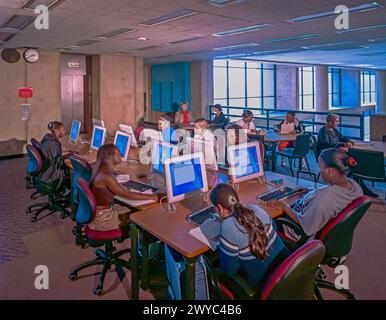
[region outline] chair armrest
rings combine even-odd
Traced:
[[[209,272],[209,280],[212,288],[217,296],[223,299],[230,299],[232,298],[225,294],[221,287],[221,284],[227,288],[231,293],[235,299],[254,299],[257,295],[257,290],[250,287],[247,281],[244,277],[239,274],[236,274],[232,276],[227,275],[223,270],[219,269],[215,269]]]

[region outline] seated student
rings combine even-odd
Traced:
[[[166,114],[161,116],[160,117],[158,121],[158,130],[161,131],[162,137],[164,142],[168,142],[175,143],[178,141],[176,132],[170,125],[171,119],[169,115]]]
[[[285,125],[291,124],[293,125],[293,129],[292,133],[296,133],[303,134],[305,130],[304,131],[304,127],[299,119],[295,117],[295,112],[291,111],[289,111],[286,116],[284,120],[280,122],[275,129],[276,132],[280,132],[283,124],[287,124]],[[294,141],[283,141],[285,142],[280,142],[278,145],[278,150],[281,151],[289,147],[294,147]],[[281,164],[284,168],[285,166],[285,160],[283,156],[281,160]]]
[[[178,127],[182,127],[183,125],[187,125],[191,123],[193,120],[192,116],[190,111],[188,111],[188,102],[183,102],[180,104],[181,110],[182,111],[177,111],[175,115],[175,123]]]
[[[48,124],[49,133],[45,134],[41,142],[41,147],[44,155],[47,162],[47,166],[46,170],[42,174],[41,179],[45,182],[54,185],[58,187],[65,183],[68,176],[68,172],[62,152],[62,147],[59,138],[65,136],[65,129],[62,123],[58,121],[53,121]]]
[[[210,123],[215,124],[221,125],[223,128],[227,123],[227,119],[224,114],[223,114],[221,105],[219,104],[217,104],[213,106],[213,110],[215,114],[215,116],[213,119]]]
[[[294,209],[282,202],[277,200],[270,200],[268,204],[281,209],[293,220],[300,225],[305,234],[309,237],[313,236],[323,228],[330,219],[334,217],[355,199],[364,195],[358,183],[346,176],[349,170],[349,157],[345,152],[339,149],[331,148],[323,150],[319,157],[320,174],[324,181],[329,184],[323,187],[309,192],[301,199],[299,199]]]
[[[122,231],[127,232],[130,212],[128,208],[114,204],[114,196],[119,196],[134,200],[145,200],[147,199],[157,201],[158,198],[156,194],[143,194],[135,192],[132,192],[127,189],[118,182],[114,174],[114,167],[122,162],[122,158],[118,149],[114,144],[104,144],[98,151],[95,165],[93,167],[91,182],[91,190],[95,196],[97,207],[96,215],[93,221],[87,225],[89,228],[96,231],[107,231],[122,228]]]
[[[256,130],[255,124],[253,121],[253,115],[252,111],[248,110],[244,110],[242,115],[242,119],[238,120],[237,123],[242,129],[246,129],[248,133],[257,131]]]
[[[332,113],[327,116],[326,125],[321,128],[318,134],[318,139],[317,146],[318,154],[325,149],[329,148],[350,147],[354,144],[350,140],[345,137],[336,129],[339,123],[339,119],[338,115]]]
[[[207,120],[203,119],[205,118],[200,118],[195,121],[194,139],[206,140],[214,142],[214,136],[210,129],[209,128]]]
[[[290,254],[277,234],[270,216],[260,207],[252,204],[245,206],[241,204],[237,193],[229,184],[217,184],[210,194],[210,199],[222,219],[220,229],[220,263],[225,272],[230,275],[236,274],[240,269],[244,272],[251,287],[255,287],[265,279],[276,266]]]

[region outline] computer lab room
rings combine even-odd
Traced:
[[[0,0],[0,300],[206,300],[320,300],[386,300],[386,10],[386,1],[354,0],[329,1],[295,0]]]

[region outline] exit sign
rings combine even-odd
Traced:
[[[21,87],[18,89],[19,97],[22,98],[32,98],[33,96],[33,88],[29,87]]]

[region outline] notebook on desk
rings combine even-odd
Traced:
[[[221,219],[216,217],[216,218],[209,219],[207,220],[199,226],[190,230],[189,233],[191,235],[198,240],[202,242],[209,247],[214,251],[219,247],[220,243],[219,237],[220,233]]]

